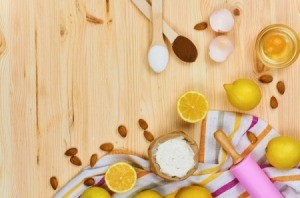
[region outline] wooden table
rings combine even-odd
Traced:
[[[164,0],[164,18],[177,32],[190,38],[197,46],[199,53],[197,61],[191,64],[183,63],[171,52],[170,61],[166,71],[159,75],[153,73],[147,63],[147,53],[151,40],[151,25],[129,0],[4,0],[0,6],[0,28],[6,38],[7,48],[0,59],[0,129],[1,197],[51,197],[54,193],[49,184],[49,178],[54,175],[59,178],[59,188],[79,172],[81,168],[73,166],[63,154],[66,149],[73,146],[78,148],[83,165],[87,165],[92,153],[104,154],[99,149],[99,145],[105,142],[112,142],[118,148],[125,148],[145,156],[148,145],[143,136],[143,132],[136,123],[140,117],[149,122],[149,129],[156,136],[175,130],[184,130],[199,141],[200,124],[188,124],[183,122],[176,113],[176,101],[181,94],[189,90],[198,90],[207,96],[211,109],[236,110],[228,103],[222,84],[244,77],[256,80],[258,75],[254,71],[253,49],[256,37],[260,30],[269,24],[278,23],[287,24],[299,32],[300,26],[299,1],[295,0],[284,1],[280,0],[248,0]],[[256,109],[247,113],[262,117],[283,134],[300,139],[300,102],[300,64],[299,59],[293,66],[282,70],[270,71],[274,78],[274,83],[267,85],[261,85],[263,96],[261,103]],[[193,28],[196,23],[207,20],[212,11],[223,7],[233,10],[238,7],[242,14],[236,18],[234,30],[229,33],[235,44],[234,52],[225,63],[217,64],[211,61],[208,56],[208,43],[217,35],[209,28],[203,31],[195,31]],[[86,11],[104,20],[104,24],[95,24],[85,21]],[[276,90],[276,83],[280,79],[286,83],[286,94],[280,97]],[[128,129],[128,135],[126,139],[121,138],[117,132],[117,127],[123,123]],[[272,95],[278,96],[279,104],[278,109],[272,110],[269,105],[269,100]]]

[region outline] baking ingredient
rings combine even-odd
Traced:
[[[70,161],[73,165],[80,166],[82,165],[82,163],[80,159],[76,156],[71,156]]]
[[[208,103],[205,97],[205,96],[198,92],[194,91],[189,91],[185,93],[178,99],[177,104],[177,111],[180,117],[185,121],[191,123],[195,123],[200,121],[206,117],[208,110]]]
[[[153,190],[147,190],[140,192],[136,195],[135,194],[134,198],[163,198],[159,193]]]
[[[50,178],[50,184],[54,191],[55,190],[56,190],[58,186],[58,181],[56,177],[54,176]]]
[[[111,143],[105,143],[101,145],[100,148],[102,150],[108,152],[112,151],[114,148],[113,144]]]
[[[94,166],[96,163],[98,159],[98,158],[97,154],[93,154],[90,159],[90,167],[94,167]]]
[[[283,81],[279,81],[277,84],[277,86],[276,86],[279,93],[282,95],[285,93],[285,85]]]
[[[212,198],[212,196],[210,192],[205,187],[197,186],[188,186],[180,189],[176,195],[175,198]]]
[[[89,188],[83,192],[80,196],[80,198],[111,198],[111,196],[105,189],[98,187],[92,187],[90,188]]]
[[[188,172],[190,170],[194,167],[195,163],[194,158],[195,154],[190,146],[183,136],[181,136],[171,139],[159,144],[155,151],[154,151],[156,162],[159,165],[161,172],[171,177],[176,177],[181,178],[185,176]]]
[[[286,46],[286,42],[283,36],[278,34],[275,34],[271,35],[267,38],[264,41],[263,48],[265,53],[269,55],[277,54],[282,52],[285,48]]]
[[[224,84],[224,87],[226,91],[229,102],[234,106],[239,109],[244,111],[248,111],[256,107],[259,103],[261,99],[262,94],[260,89],[256,83],[251,80],[247,79],[239,79],[230,84]]]
[[[120,135],[124,138],[127,136],[127,130],[125,126],[124,125],[120,125],[118,128],[118,131]]]
[[[96,24],[102,24],[103,22],[103,20],[99,18],[96,17],[88,12],[86,12],[86,20],[89,22]]]
[[[182,61],[187,62],[195,62],[195,61],[197,58],[198,54],[196,46],[187,38],[183,36],[178,36],[174,41],[172,47],[173,50],[177,57],[181,59]]]
[[[247,137],[251,144],[255,144],[257,141],[257,137],[255,136],[256,135],[249,131],[246,132]]]
[[[259,79],[260,82],[265,83],[269,83],[273,81],[273,77],[270,75],[264,74],[266,75],[262,75]]]
[[[148,131],[144,131],[144,136],[147,141],[152,142],[154,139],[154,137],[152,133]]]
[[[196,24],[194,27],[195,30],[205,30],[207,27],[208,26],[206,22],[203,22]]]
[[[233,10],[233,14],[236,16],[240,16],[240,10],[237,8]]]
[[[84,185],[89,186],[93,186],[95,184],[95,180],[92,178],[87,178],[86,180],[85,178]]]
[[[167,66],[169,59],[169,53],[167,47],[163,45],[155,45],[151,47],[148,54],[148,61],[150,66],[156,73],[160,73],[160,72],[164,71]]]
[[[233,47],[234,48],[232,43],[228,36],[224,35],[216,37],[212,40],[209,46],[209,54],[210,58],[216,62],[224,62],[227,58],[233,51]]]
[[[77,154],[78,152],[77,148],[72,148],[68,149],[65,153],[66,156],[73,156]]]
[[[216,32],[228,32],[233,28],[234,24],[234,19],[232,14],[229,10],[225,9],[221,9],[213,13],[210,17],[210,24],[212,29]]]
[[[270,164],[276,168],[285,170],[290,169],[296,166],[300,163],[300,142],[292,138],[291,138],[284,136],[280,136],[275,138],[269,141],[269,142],[266,149],[266,156]]]
[[[123,162],[119,162],[109,167],[105,175],[105,180],[108,187],[108,188],[114,192],[118,193],[122,193],[126,192],[130,190],[135,186],[137,178],[137,176],[136,172],[132,166],[127,163]]]
[[[272,96],[270,99],[270,105],[272,109],[276,109],[278,106],[278,102],[276,98],[277,97]]]
[[[138,122],[140,127],[144,130],[146,130],[148,127],[148,123],[143,119],[139,119]]]

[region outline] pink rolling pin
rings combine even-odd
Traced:
[[[232,157],[234,166],[230,169],[231,173],[235,176],[247,191],[252,198],[283,198],[283,196],[259,166],[256,162],[250,155],[244,158],[236,151],[228,138],[224,132],[219,130],[214,133],[215,139],[219,142],[225,151]]]

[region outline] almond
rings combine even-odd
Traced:
[[[65,155],[68,156],[73,156],[77,154],[78,152],[77,148],[72,148],[68,149],[66,152],[65,150]]]
[[[152,133],[148,131],[144,131],[144,136],[147,141],[152,142],[154,139],[154,137]]]
[[[273,77],[270,75],[262,75],[259,79],[260,82],[265,83],[269,83],[273,81]]]
[[[246,133],[247,137],[251,144],[255,144],[257,142],[257,138],[254,133],[247,131]]]
[[[148,127],[148,125],[146,121],[142,119],[139,119],[138,122],[140,127],[144,130],[146,130]]]
[[[95,184],[95,180],[92,178],[87,178],[86,180],[85,178],[84,184],[87,186],[93,186]]]
[[[237,8],[233,10],[233,14],[236,16],[239,16],[240,14],[240,10]]]
[[[283,81],[279,81],[277,84],[277,89],[278,91],[282,96],[285,92],[285,85]]]
[[[55,190],[56,190],[58,186],[58,181],[56,177],[54,176],[50,178],[50,184],[54,191]]]
[[[72,156],[70,159],[70,162],[75,165],[77,166],[81,166],[82,164],[81,160],[76,156]]]
[[[194,27],[195,30],[205,30],[207,27],[208,26],[206,22],[203,22],[196,24]]]
[[[277,100],[273,95],[270,100],[270,105],[272,109],[276,109],[278,106],[278,101]]]
[[[97,154],[93,154],[90,159],[90,167],[94,167],[94,166],[96,163],[98,159],[98,158]]]
[[[125,138],[127,135],[127,130],[125,126],[123,125],[121,125],[118,127],[118,131],[121,136]]]
[[[111,143],[105,143],[101,145],[100,148],[102,150],[108,152],[112,151],[114,148],[113,144]]]

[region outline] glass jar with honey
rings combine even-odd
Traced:
[[[255,56],[258,63],[258,70],[265,66],[268,68],[283,68],[291,65],[298,58],[299,54],[299,39],[297,33],[291,28],[285,25],[279,24],[276,24],[265,27],[259,34],[256,41],[255,50]]]

